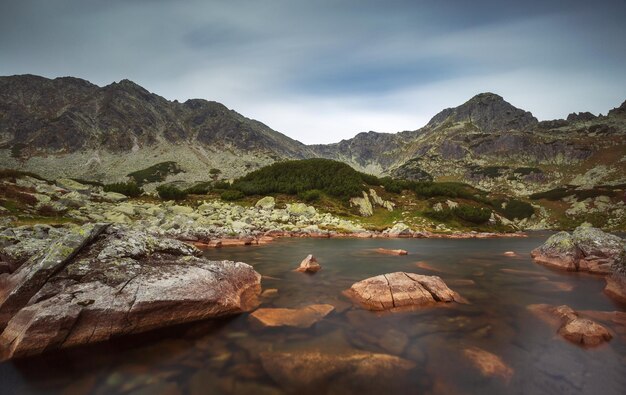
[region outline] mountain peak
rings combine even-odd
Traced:
[[[530,112],[517,108],[504,100],[502,96],[489,92],[485,92],[476,95],[458,107],[445,109],[431,119],[427,126],[434,128],[448,121],[453,123],[468,122],[488,133],[496,131],[517,130],[523,130],[538,123],[538,121]]]

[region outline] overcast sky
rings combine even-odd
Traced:
[[[514,105],[530,111],[540,119],[562,118],[574,111],[604,113],[626,100],[626,1],[530,0],[457,1],[279,0],[247,1],[117,0],[98,1],[84,0],[0,0],[0,75],[32,73],[48,77],[73,76],[84,78],[101,86],[127,78],[168,99],[201,98],[218,101],[248,117],[258,119],[274,129],[306,143],[331,143],[363,131],[393,132],[418,129],[443,108],[459,105],[477,93],[488,91],[498,93]]]

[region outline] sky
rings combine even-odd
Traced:
[[[62,76],[81,77],[101,86],[127,78],[168,99],[183,101],[192,98],[215,100],[240,113],[307,144],[336,142],[366,131],[393,132],[418,129],[443,108],[458,106],[480,92],[495,92],[514,105],[532,112],[539,120],[563,118],[572,112],[589,111],[602,114],[626,101],[626,1],[533,0],[445,1],[301,0],[224,1],[144,0],[0,0],[0,75],[35,74],[51,78]]]

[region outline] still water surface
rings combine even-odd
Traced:
[[[524,239],[449,240],[439,239],[323,239],[283,239],[267,246],[226,248],[205,251],[208,258],[236,260],[251,264],[264,276],[263,289],[276,288],[279,295],[263,301],[263,307],[299,307],[315,303],[331,303],[337,309],[310,329],[258,329],[251,326],[246,315],[137,336],[127,340],[0,365],[0,394],[282,394],[284,389],[266,374],[259,360],[259,354],[266,351],[320,351],[324,353],[343,353],[355,351],[395,354],[416,364],[408,380],[396,392],[407,394],[626,394],[626,342],[618,335],[607,345],[593,349],[582,349],[559,338],[554,329],[528,313],[526,306],[533,303],[566,304],[577,310],[625,311],[603,294],[604,280],[596,276],[555,271],[533,263],[528,253],[546,239],[546,234],[534,234]],[[438,275],[471,303],[399,313],[374,313],[354,307],[341,293],[355,282],[376,275],[397,271]],[[500,356],[515,372],[508,384],[497,378],[484,378],[465,358],[461,350],[472,345]],[[328,381],[309,388],[311,393],[350,393],[351,388],[360,388],[360,395],[369,387],[331,377]],[[309,252],[316,256],[323,269],[314,276],[292,271]],[[379,255],[373,250],[379,247],[408,250],[408,256]],[[503,256],[504,251],[515,251],[518,257]]]

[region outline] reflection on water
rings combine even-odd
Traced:
[[[337,309],[310,329],[256,329],[249,325],[246,315],[137,336],[116,342],[0,365],[0,393],[39,394],[279,394],[294,387],[284,380],[271,378],[263,367],[260,355],[274,351],[298,353],[317,351],[334,355],[367,352],[395,355],[414,363],[407,381],[394,381],[394,377],[371,375],[372,387],[365,377],[356,375],[362,383],[350,382],[337,375],[309,383],[309,393],[349,393],[356,388],[362,393],[388,388],[389,392],[442,394],[465,393],[496,394],[622,394],[626,392],[626,342],[618,336],[601,348],[585,350],[559,339],[553,329],[537,319],[526,310],[527,304],[544,303],[555,305],[567,304],[576,310],[620,310],[602,292],[602,278],[584,274],[557,272],[532,263],[528,252],[546,239],[542,234],[524,239],[450,240],[418,239],[381,240],[323,239],[282,240],[267,246],[232,248],[205,251],[208,258],[238,260],[251,264],[264,276],[263,289],[274,288],[279,292],[263,300],[263,307],[298,307],[315,303],[329,303]],[[355,282],[371,276],[397,271],[438,275],[471,303],[399,313],[376,313],[355,308],[340,293]],[[465,359],[462,350],[468,347],[478,347],[497,355],[515,371],[508,385],[498,378],[485,378]],[[323,269],[314,276],[292,271],[309,252],[316,256]],[[381,255],[373,251],[379,247],[408,250],[408,256]],[[503,256],[504,251],[516,251],[517,257]]]

